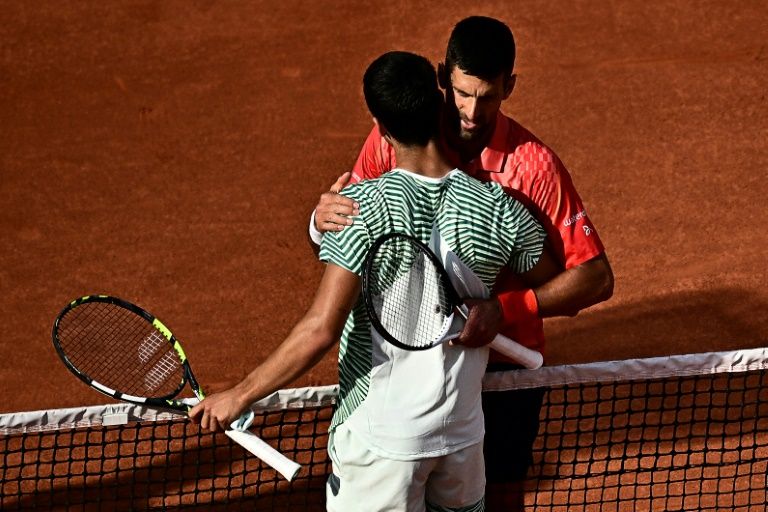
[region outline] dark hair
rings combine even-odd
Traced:
[[[502,74],[510,75],[514,66],[515,54],[515,44],[513,34],[507,25],[500,21],[493,18],[481,16],[472,16],[462,20],[456,24],[450,36],[446,53],[445,64],[448,73],[452,72],[455,65],[466,74],[490,81]]]
[[[400,144],[424,146],[437,135],[442,98],[437,82],[435,69],[426,58],[407,52],[393,51],[382,55],[372,62],[364,74],[363,86],[366,103],[371,113]]]

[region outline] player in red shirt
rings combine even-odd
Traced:
[[[566,270],[596,259],[595,266],[600,268],[605,260],[603,245],[564,166],[553,152],[528,131],[512,119],[497,111],[494,128],[490,141],[473,160],[466,161],[449,145],[445,150],[462,170],[479,180],[499,182],[510,193],[536,213],[548,233],[550,249]],[[351,175],[349,183],[375,178],[397,166],[392,148],[375,125],[365,142]],[[544,351],[544,341],[540,322],[534,322],[526,332],[514,337],[533,349]],[[580,307],[564,303],[564,307],[553,304],[547,316],[576,313]],[[480,81],[466,75],[450,82],[462,92],[473,87],[472,81]],[[511,272],[497,289],[507,291],[521,288]],[[514,330],[519,318],[512,317],[508,326]],[[539,311],[543,301],[539,298]]]
[[[481,180],[498,182],[533,211],[547,231],[550,249],[565,270],[549,282],[533,290],[527,288],[511,273],[499,276],[493,300],[472,301],[471,313],[460,341],[475,345],[490,341],[498,331],[532,348],[544,352],[543,317],[575,315],[579,310],[610,298],[613,287],[613,275],[602,244],[565,167],[552,150],[512,119],[500,112],[501,103],[511,94],[516,78],[512,72],[515,54],[514,40],[509,28],[500,21],[484,17],[469,17],[457,24],[450,37],[445,62],[439,66],[439,78],[446,95],[442,134],[446,152],[458,168]],[[543,391],[488,392],[483,395],[486,427],[487,510],[491,512],[522,509],[521,485],[531,461],[531,447],[538,430],[538,417]],[[347,183],[373,178],[396,167],[394,150],[374,125],[351,172],[341,176],[329,193],[323,194],[313,217],[314,240],[319,232],[342,229],[353,222],[357,206],[337,192]],[[492,357],[488,371],[499,371],[515,367],[497,355]]]

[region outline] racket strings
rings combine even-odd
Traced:
[[[171,378],[176,370],[180,368],[180,361],[174,350],[162,350],[168,346],[168,340],[157,331],[152,331],[148,336],[144,338],[138,348],[138,355],[140,362],[149,366],[149,368],[144,376],[144,382],[146,390],[155,390],[162,389],[163,385]],[[159,358],[155,357],[161,349],[163,354]]]
[[[369,273],[369,293],[375,316],[387,334],[405,346],[415,348],[427,348],[439,342],[445,335],[451,323],[453,306],[449,299],[442,275],[430,257],[418,246],[404,238],[391,238],[381,245],[373,256]]]
[[[86,302],[70,310],[61,318],[57,327],[57,337],[60,345],[70,362],[79,372],[104,385],[125,394],[147,397],[163,397],[175,395],[184,382],[181,360],[169,341],[145,319],[132,311],[111,303]]]

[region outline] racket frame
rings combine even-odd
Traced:
[[[405,344],[390,334],[382,324],[376,311],[370,291],[371,283],[371,276],[373,272],[374,257],[382,245],[394,238],[404,239],[420,249],[422,253],[430,259],[442,282],[447,301],[451,307],[451,313],[446,318],[446,323],[452,323],[454,314],[458,311],[463,301],[451,283],[450,278],[441,261],[429,247],[418,239],[410,235],[397,232],[391,232],[376,238],[366,257],[362,278],[362,286],[364,302],[371,322],[375,330],[388,342],[404,350],[415,351],[427,350],[447,341],[447,338],[441,337],[428,344],[416,346]]]
[[[52,330],[52,341],[57,353],[67,368],[81,380],[101,393],[122,401],[166,409],[178,412],[187,413],[193,406],[181,400],[175,399],[188,383],[198,399],[202,400],[204,396],[190,366],[180,342],[164,324],[149,312],[138,306],[122,299],[106,295],[87,295],[72,301],[61,311],[54,322]],[[78,369],[68,357],[59,340],[58,333],[60,323],[68,312],[86,303],[101,303],[112,304],[125,309],[141,317],[154,327],[173,348],[180,360],[182,368],[182,377],[177,388],[169,394],[157,397],[141,397],[125,393],[105,385]]]
[[[199,400],[203,400],[205,396],[192,372],[191,367],[180,343],[169,329],[153,315],[142,308],[122,299],[106,295],[88,295],[70,302],[57,316],[52,329],[52,338],[55,349],[67,368],[85,383],[102,393],[122,401],[164,409],[169,409],[175,412],[187,413],[195,406],[174,398],[188,383]],[[161,397],[139,397],[123,393],[102,384],[77,369],[67,356],[59,342],[57,333],[60,321],[69,311],[83,304],[91,302],[113,304],[126,309],[142,317],[161,333],[172,346],[180,358],[183,369],[182,377],[179,387],[171,394]],[[233,423],[233,427],[237,424],[237,429],[230,428],[225,431],[226,435],[245,449],[271,466],[290,482],[299,473],[301,466],[284,455],[254,434],[247,430],[253,418],[253,412],[250,410]],[[243,417],[248,420],[243,422]]]

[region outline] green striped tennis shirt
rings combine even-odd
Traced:
[[[542,252],[545,232],[524,206],[506,194],[498,184],[481,182],[456,169],[440,179],[429,178],[400,169],[395,169],[379,178],[358,183],[345,188],[343,194],[360,203],[360,213],[352,225],[339,232],[328,232],[322,237],[320,259],[361,275],[368,250],[379,236],[392,232],[406,233],[428,243],[435,227],[452,250],[491,289],[502,267],[510,267],[514,272],[523,273],[535,266]],[[384,343],[372,330],[363,302],[360,298],[347,319],[339,347],[339,401],[332,423],[331,430],[346,420],[373,394],[370,389],[372,372],[380,372],[382,366],[397,366],[405,357],[446,358],[439,350],[462,351],[461,347],[442,345],[426,351],[430,355],[377,346]],[[441,365],[431,375],[429,366],[445,364],[425,359],[419,362],[419,385],[434,386],[442,397],[447,382],[439,382],[445,372]],[[399,451],[385,446],[380,451],[389,456],[395,451],[417,455],[426,453],[436,455],[435,449],[407,448]],[[419,422],[415,420],[405,429],[404,436],[423,436],[441,434],[432,430],[434,425],[424,428],[430,432],[414,432]],[[461,449],[462,442],[449,435],[439,442]],[[467,432],[467,428],[456,427],[460,437]],[[461,424],[462,418],[453,418],[451,422]],[[482,374],[476,379],[478,391]],[[479,391],[476,407],[479,411]],[[425,408],[435,409],[426,403]]]

